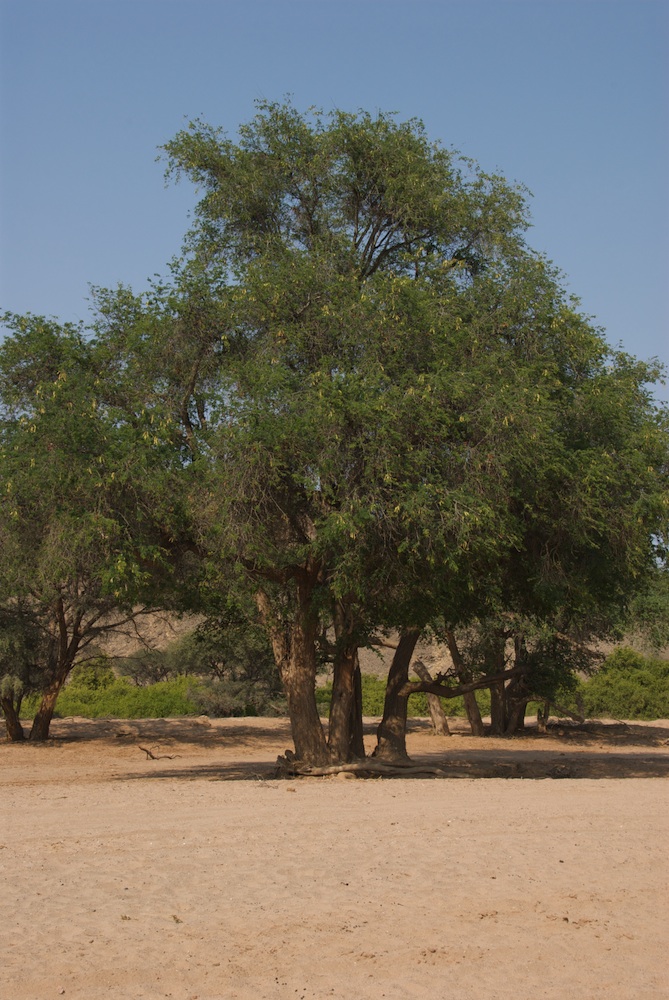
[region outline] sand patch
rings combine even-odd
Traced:
[[[294,998],[489,998],[665,997],[669,991],[666,957],[669,804],[662,776],[669,772],[669,724],[557,731],[516,741],[473,739],[461,731],[450,738],[434,738],[422,722],[413,723],[408,745],[412,756],[452,769],[453,779],[328,779],[274,780],[273,761],[291,743],[285,720],[186,720],[126,722],[71,720],[54,722],[54,740],[44,746],[0,745],[0,865],[4,886],[0,901],[4,945],[0,994],[19,1000],[134,998],[188,1000],[286,1000]],[[152,747],[153,760],[138,748]]]

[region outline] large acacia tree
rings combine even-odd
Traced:
[[[553,269],[525,247],[525,192],[428,140],[420,122],[399,123],[390,115],[298,113],[291,105],[264,104],[236,141],[198,121],[165,146],[169,174],[186,176],[203,192],[181,270],[162,319],[162,338],[180,333],[189,371],[183,415],[196,457],[195,504],[200,546],[216,561],[237,566],[240,583],[252,592],[269,634],[288,698],[297,757],[310,763],[346,758],[353,750],[356,649],[379,625],[402,628],[413,637],[445,608],[450,624],[469,622],[491,598],[510,589],[537,605],[561,598],[559,575],[577,565],[582,589],[596,572],[604,590],[602,553],[616,549],[614,572],[639,573],[652,559],[652,536],[663,531],[658,497],[664,454],[649,402],[639,388],[652,370],[636,370],[636,397],[628,393],[617,428],[635,427],[626,456],[636,449],[646,469],[642,501],[627,458],[622,467],[607,435],[593,433],[607,418],[597,405],[610,368],[612,393],[626,366],[565,298]],[[327,738],[319,721],[313,690],[322,625],[335,627],[333,706]],[[401,675],[392,685],[401,702],[406,693]],[[628,534],[620,527],[633,515],[638,528]],[[199,303],[189,321],[187,303]],[[399,717],[391,704],[386,722]],[[581,572],[589,556],[593,572]]]

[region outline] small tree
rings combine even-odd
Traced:
[[[23,738],[18,719],[21,691],[38,691],[42,697],[29,734],[32,740],[46,740],[59,692],[75,663],[87,654],[103,634],[130,628],[135,618],[147,608],[138,601],[154,587],[166,562],[156,515],[162,506],[152,499],[149,451],[146,445],[149,424],[132,426],[105,403],[95,344],[85,338],[83,330],[35,317],[4,316],[12,335],[0,345],[0,609],[4,634],[1,659],[3,694],[1,702],[11,740]],[[153,431],[150,442],[155,449],[159,439]]]

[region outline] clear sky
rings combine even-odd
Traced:
[[[197,196],[187,183],[166,188],[156,150],[194,116],[224,127],[231,134],[254,114],[254,100],[292,94],[295,106],[395,111],[403,118],[422,117],[431,136],[528,187],[533,192],[531,245],[548,255],[564,272],[566,285],[614,343],[640,357],[660,356],[669,365],[669,2],[661,0],[244,0],[0,0],[0,309],[86,319],[88,285],[130,284],[137,292],[177,253]]]

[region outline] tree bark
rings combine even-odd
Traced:
[[[512,679],[505,688],[505,735],[512,736],[524,730],[525,714],[531,693],[528,689],[524,672],[527,668],[527,651],[524,636],[517,633],[514,637],[514,666],[524,671]]]
[[[45,741],[49,738],[50,723],[51,723],[60,691],[71,669],[72,664],[60,668],[55,678],[44,692],[37,712],[33,720],[29,738],[33,742],[40,742]]]
[[[525,714],[530,697],[530,693],[526,687],[524,673],[511,679],[505,691],[506,703],[506,723],[505,734],[511,736],[525,729]],[[523,665],[517,658],[516,662],[522,667]]]
[[[377,731],[377,744],[373,756],[388,761],[404,761],[408,759],[406,748],[406,728],[408,695],[401,693],[404,686],[408,681],[410,662],[420,635],[420,629],[414,628],[402,632],[389,671],[384,704],[384,714]]]
[[[0,706],[4,716],[7,734],[7,738],[12,742],[19,742],[25,740],[25,734],[19,718],[17,710],[11,697],[0,698]]]
[[[44,691],[39,708],[33,720],[29,738],[32,742],[40,742],[48,740],[51,723],[60,691],[74,665],[81,641],[80,627],[82,619],[81,610],[69,619],[66,605],[61,594],[57,599],[54,606],[54,612],[58,627],[51,661],[53,665],[52,680]]]
[[[435,734],[450,736],[450,732],[447,719],[440,698],[434,694],[428,693],[427,696],[428,706]],[[414,671],[421,680],[428,681],[432,680],[431,674],[426,666],[419,660],[414,662]]]
[[[317,623],[311,609],[312,584],[306,574],[303,579],[296,581],[294,596],[295,602],[289,621],[278,621],[272,610],[270,599],[264,591],[257,591],[256,600],[263,622],[268,630],[275,658],[286,695],[296,758],[306,764],[322,765],[331,761],[318,711],[315,694],[316,670],[317,664],[316,653]]]
[[[463,693],[463,700],[471,731],[473,736],[482,737],[485,733],[483,722],[474,691]],[[447,631],[446,636],[450,654],[459,680],[463,683],[471,682],[471,673],[467,668],[461,655],[453,632]]]
[[[351,742],[351,755],[353,759],[362,759],[366,756],[365,752],[363,728],[362,697],[362,687],[361,672],[359,664],[358,651],[356,648],[356,664],[354,672],[354,697]]]
[[[352,742],[356,695],[355,673],[357,662],[357,646],[346,646],[335,654],[332,695],[329,719],[329,737],[328,742],[333,761],[345,763],[351,759]]]
[[[507,689],[505,680],[490,686],[491,708],[491,734],[500,736],[507,734],[508,718]],[[496,632],[490,639],[490,644],[484,668],[484,673],[494,675],[502,672],[505,666],[506,634]]]
[[[490,731],[492,735],[500,736],[506,734],[507,722],[506,701],[505,686],[504,681],[490,686],[491,710],[491,727]]]
[[[463,695],[463,700],[471,731],[473,736],[482,737],[485,735],[485,729],[475,693],[473,692],[468,692]]]
[[[40,742],[48,740],[50,727],[59,694],[73,667],[78,649],[78,641],[75,637],[69,645],[63,644],[65,651],[65,656],[59,663],[54,673],[53,679],[49,685],[43,693],[39,708],[33,720],[29,738],[32,742]]]
[[[332,695],[329,722],[329,732],[328,743],[333,761],[345,763],[357,756],[364,756],[364,744],[362,738],[362,719],[361,686],[357,643],[352,640],[352,619],[343,602],[338,601],[334,608],[333,618],[337,643],[335,650]]]
[[[523,698],[515,699],[509,703],[506,734],[510,736],[523,732],[525,728],[525,715],[529,698],[521,697]]]

